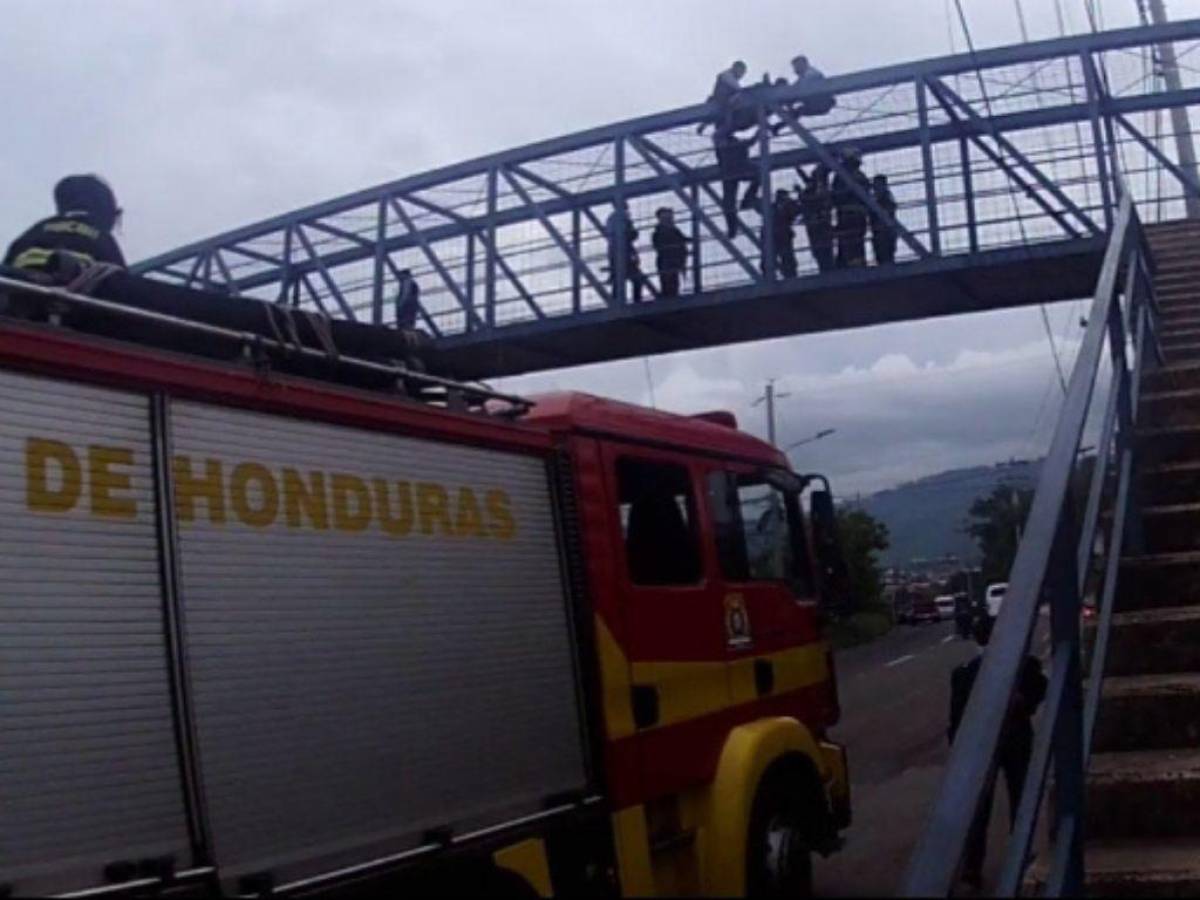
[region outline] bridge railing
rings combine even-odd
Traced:
[[[658,206],[671,206],[692,246],[682,293],[792,290],[778,263],[770,221],[772,195],[823,161],[837,169],[838,153],[852,146],[863,152],[865,172],[889,175],[898,201],[899,263],[1103,234],[1115,213],[1114,163],[1119,161],[1140,201],[1154,185],[1135,173],[1165,172],[1169,186],[1160,212],[1169,217],[1185,192],[1200,196],[1200,187],[1176,163],[1155,122],[1164,109],[1200,104],[1200,81],[1188,55],[1200,39],[1200,20],[999,48],[830,78],[821,88],[839,101],[827,115],[791,117],[788,107],[806,96],[795,87],[763,91],[760,118],[774,127],[756,137],[748,171],[735,178],[739,195],[757,183],[753,209],[739,210],[736,235],[728,235],[722,203],[725,180],[710,135],[696,132],[715,112],[703,104],[593,129],[409,177],[251,225],[144,261],[137,269],[178,283],[291,302],[341,317],[388,324],[395,320],[392,299],[405,269],[421,284],[420,326],[437,338],[474,339],[511,325],[560,321],[569,317],[625,315],[635,302],[636,286],[621,274],[644,271],[642,301],[659,299],[649,235]],[[1182,90],[1163,91],[1155,73],[1156,46],[1173,43],[1184,69]],[[609,215],[625,201],[639,233],[633,257],[620,240],[610,256]],[[816,274],[803,226],[797,228],[798,278]]]
[[[1136,551],[1140,541],[1140,521],[1133,483],[1134,430],[1142,371],[1161,362],[1149,252],[1131,194],[1126,189],[1120,200],[1083,339],[1010,576],[1008,590],[955,739],[937,799],[905,879],[906,896],[946,896],[955,882],[971,824],[984,794],[994,784],[997,751],[1042,604],[1049,606],[1051,648],[1047,693],[1034,740],[1031,762],[994,893],[1014,897],[1025,874],[1053,766],[1052,852],[1045,884],[1046,895],[1075,894],[1082,885],[1083,796],[1092,734],[1095,724],[1122,549]],[[1096,404],[1106,352],[1111,368],[1111,380],[1085,501],[1073,489],[1086,427],[1101,407]],[[1081,659],[1081,614],[1085,588],[1100,599],[1085,697]],[[1113,511],[1107,531],[1102,526],[1104,505]]]

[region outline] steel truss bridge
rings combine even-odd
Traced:
[[[758,209],[742,212],[740,235],[728,237],[721,210],[721,181],[711,138],[696,130],[714,111],[704,104],[605,126],[411,176],[234,230],[144,261],[134,270],[176,283],[294,304],[336,317],[388,325],[394,323],[393,297],[400,271],[410,269],[422,289],[418,326],[433,336],[438,367],[462,377],[481,378],[750,340],[1082,297],[1092,293],[1116,207],[1120,172],[1146,221],[1181,216],[1186,198],[1200,196],[1194,172],[1164,139],[1164,111],[1200,104],[1200,71],[1189,65],[1200,42],[1200,19],[998,48],[834,77],[824,87],[838,102],[828,115],[796,117],[788,110],[805,95],[795,87],[764,92],[758,107],[759,121],[780,127],[760,130],[751,162],[761,184]],[[862,151],[866,174],[887,173],[899,206],[895,221],[900,244],[895,265],[816,273],[801,226],[796,228],[800,276],[784,279],[776,269],[770,228],[763,229],[774,189],[797,184],[796,168],[821,163],[842,172],[838,151],[852,146]],[[621,201],[629,203],[642,270],[656,286],[649,240],[654,208],[670,205],[693,245],[681,298],[660,298],[652,290],[635,303],[628,280],[612,278],[604,220]],[[1176,89],[1164,88],[1159,51],[1174,46],[1182,79]],[[621,251],[612,268],[626,274],[631,264]],[[887,216],[864,194],[874,214]]]

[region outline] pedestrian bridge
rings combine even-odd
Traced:
[[[1200,103],[1200,79],[1187,63],[1200,35],[1200,19],[999,48],[832,77],[822,89],[838,97],[829,115],[795,117],[789,109],[805,95],[797,88],[776,89],[761,96],[759,121],[780,127],[760,129],[751,161],[760,184],[758,209],[744,211],[738,237],[726,233],[712,139],[696,130],[714,112],[703,104],[601,127],[407,177],[208,238],[140,263],[134,270],[175,283],[290,303],[338,317],[387,325],[394,321],[392,301],[400,271],[410,269],[422,289],[418,326],[434,337],[433,368],[467,378],[482,378],[759,339],[1078,298],[1093,292],[1116,204],[1119,172],[1146,220],[1179,218],[1187,198],[1200,196],[1191,166],[1178,164],[1165,111]],[[784,279],[776,269],[771,230],[760,227],[775,189],[795,187],[801,169],[820,163],[842,172],[838,152],[852,146],[863,152],[865,174],[887,173],[898,203],[896,264],[817,273],[801,226],[797,225],[798,277]],[[680,298],[659,298],[652,290],[637,304],[626,280],[611,278],[604,224],[621,201],[629,203],[643,273],[656,285],[649,239],[655,208],[670,205],[693,247]],[[1175,46],[1183,84],[1167,90],[1161,79],[1160,49]],[[631,263],[621,255],[613,267],[627,273]]]

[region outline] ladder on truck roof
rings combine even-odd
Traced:
[[[421,352],[424,334],[355,323],[335,322],[320,314],[251,299],[178,288],[105,267],[93,267],[67,286],[32,281],[22,271],[0,266],[0,298],[6,298],[2,314],[10,319],[44,321],[78,331],[216,359],[239,360],[261,371],[276,371],[393,393],[406,398],[459,411],[473,411],[508,417],[519,417],[533,405],[528,399],[439,373],[424,371]]]

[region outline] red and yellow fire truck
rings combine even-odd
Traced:
[[[846,756],[826,735],[839,714],[832,658],[820,632],[823,598],[837,564],[828,484],[792,473],[780,451],[737,430],[731,415],[677,416],[577,393],[522,400],[406,366],[402,336],[241,299],[192,292],[114,273],[87,294],[0,278],[7,313],[0,321],[0,889],[7,893],[300,895],[390,886],[519,894],[777,894],[805,890],[814,853],[833,852],[850,817]]]

